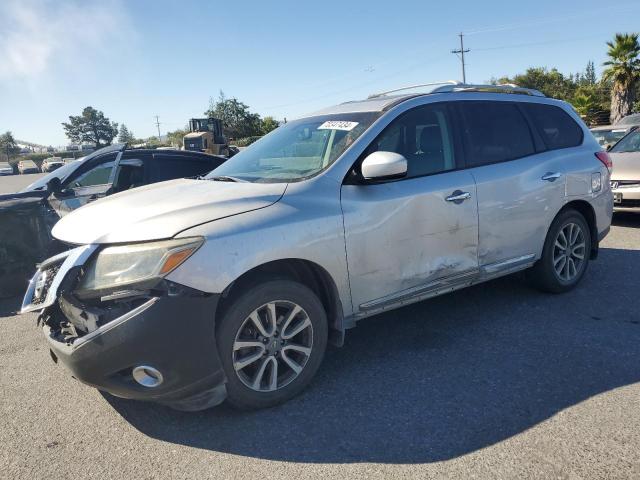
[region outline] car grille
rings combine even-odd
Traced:
[[[202,145],[202,139],[201,137],[198,137],[194,138],[188,138],[184,140],[184,144],[185,150],[199,151],[203,148]]]
[[[49,265],[41,271],[36,281],[36,287],[34,290],[33,295],[30,301],[31,305],[38,305],[44,303],[47,297],[47,295],[56,276],[62,265],[63,261],[60,261]]]
[[[633,187],[640,186],[640,180],[611,180],[611,188],[615,189],[618,188],[628,188]]]

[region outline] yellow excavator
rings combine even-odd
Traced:
[[[189,129],[190,133],[186,134],[183,139],[183,150],[199,151],[215,155],[230,156],[229,144],[223,134],[222,120],[215,118],[195,118],[189,120]]]

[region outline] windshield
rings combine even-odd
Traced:
[[[621,119],[618,123],[618,125],[640,125],[640,114],[631,114]]]
[[[640,152],[640,131],[634,131],[629,134],[617,143],[609,152],[615,153],[632,152]]]
[[[623,137],[628,130],[624,128],[611,128],[613,129],[599,130],[592,131],[594,136],[600,145],[610,144],[614,144]]]
[[[252,182],[289,182],[308,178],[317,174],[329,166],[380,116],[380,112],[361,112],[357,113],[336,114],[305,118],[286,123],[236,155],[208,174],[205,178],[225,177]]]

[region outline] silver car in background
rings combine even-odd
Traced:
[[[41,171],[44,173],[49,173],[65,165],[64,160],[60,157],[50,157],[45,159],[44,159],[41,165]]]
[[[0,162],[0,176],[11,175],[13,175],[14,171],[12,166],[7,162]]]
[[[579,283],[611,223],[610,160],[569,105],[514,86],[476,86],[444,83],[427,93],[385,92],[364,100],[344,103],[284,124],[204,177],[170,181],[121,193],[80,208],[59,220],[52,235],[74,248],[40,264],[25,296],[22,312],[38,311],[53,358],[67,367],[76,379],[122,397],[154,401],[187,410],[204,409],[226,400],[238,408],[261,408],[278,404],[301,392],[318,370],[328,342],[342,346],[345,331],[372,315],[525,269],[533,285],[552,293],[568,292]]]
[[[621,139],[631,131],[637,129],[637,126],[621,125],[608,125],[591,128],[591,132],[600,145],[606,150],[610,149],[614,145]]]
[[[640,130],[635,130],[628,134],[616,144],[611,149],[609,153],[613,164],[613,170],[611,176],[611,186],[614,197],[614,208],[617,210],[627,209],[640,211]]]

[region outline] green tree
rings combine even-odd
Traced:
[[[593,61],[588,61],[584,74],[582,77],[582,83],[585,85],[596,85],[598,81],[597,76],[595,70],[595,66]]]
[[[521,87],[539,90],[547,96],[564,100],[568,100],[572,97],[576,87],[574,79],[566,77],[555,68],[549,70],[545,67],[533,67],[526,70],[525,74],[519,74],[512,77],[503,77],[492,82],[495,83],[512,83]]]
[[[586,85],[578,88],[571,102],[573,106],[580,116],[584,119],[587,124],[593,124],[595,115],[600,110],[594,86]]]
[[[167,132],[167,140],[172,146],[179,147],[183,146],[183,140],[184,136],[188,133],[188,129],[178,129],[171,132]]]
[[[279,126],[279,122],[272,117],[268,116],[261,119],[260,131],[261,129],[261,134],[265,135],[275,129]]]
[[[548,96],[566,101],[572,104],[583,117],[588,124],[607,123],[609,114],[611,82],[599,80],[595,71],[594,63],[589,61],[584,72],[579,72],[575,74],[564,75],[554,68],[549,70],[545,67],[534,67],[527,69],[525,73],[516,75],[512,77],[503,77],[499,79],[492,79],[491,83],[513,83],[523,87],[536,89]]]
[[[18,147],[14,138],[10,131],[6,131],[5,133],[0,135],[0,155],[6,156],[7,162],[11,156],[16,154],[20,152],[20,148]]]
[[[96,148],[111,144],[111,143],[118,133],[118,124],[109,120],[103,113],[88,105],[83,111],[81,115],[77,116],[69,116],[69,122],[62,122],[67,138],[76,143],[88,143],[95,144]]]
[[[229,139],[234,139],[247,137],[261,134],[261,123],[259,114],[251,113],[248,106],[236,98],[227,98],[221,90],[217,100],[211,98],[209,108],[205,113],[208,117],[215,117],[222,121],[225,136]]]
[[[613,125],[623,117],[633,112],[637,85],[640,78],[640,45],[638,41],[638,34],[623,34],[617,33],[613,41],[607,42],[609,60],[602,64],[607,67],[603,72],[603,79],[612,81],[611,100],[611,111],[610,120]]]
[[[136,140],[136,139],[133,133],[127,128],[125,124],[120,125],[118,140],[121,143],[125,143],[134,144]]]

